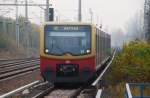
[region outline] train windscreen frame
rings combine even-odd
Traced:
[[[62,56],[66,54],[69,54],[75,56],[86,55],[91,53],[91,26],[89,25],[45,25],[44,30],[44,53],[49,55]]]

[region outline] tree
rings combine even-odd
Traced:
[[[111,30],[112,32],[111,36],[112,42],[112,46],[117,48],[122,47],[122,46],[124,42],[125,34],[123,30],[121,29],[115,29]]]
[[[144,11],[144,28],[145,34],[145,38],[149,44],[150,42],[150,0],[145,0]]]
[[[127,39],[133,40],[134,39],[142,39],[140,40],[144,39],[143,24],[143,13],[141,9],[139,12],[138,12],[130,19],[129,20],[126,25]]]
[[[3,17],[0,17],[0,50],[4,50],[5,47],[5,50],[11,51],[13,49],[11,48],[16,49],[17,49],[16,40],[16,36],[15,27],[16,21],[12,19]],[[37,51],[38,53],[39,45],[39,34],[40,30],[38,29],[41,28],[37,25],[30,22],[28,23],[30,24],[28,24],[30,28],[29,29],[29,35],[28,37],[30,38],[27,38],[27,35],[25,31],[25,18],[21,16],[19,18],[19,36],[20,40],[19,43],[20,45],[19,49],[24,49],[24,50],[26,49],[27,41],[28,39],[30,43],[30,44],[29,48],[31,52],[33,51]]]

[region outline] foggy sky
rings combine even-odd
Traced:
[[[142,9],[143,9],[143,4],[144,0],[82,0],[82,17],[84,22],[90,22],[90,16],[89,9],[92,9],[93,15],[93,23],[98,24],[102,23],[104,26],[104,28],[110,28],[123,27],[127,20],[130,19],[134,14]],[[75,21],[77,20],[78,10],[78,0],[50,0],[50,3],[52,3],[54,8],[55,8],[55,15],[62,21],[64,20]],[[34,22],[39,24],[43,22],[44,20],[44,10],[38,7],[29,7],[29,19]],[[45,0],[27,0],[31,3],[44,3],[47,1]],[[24,12],[24,7],[19,7],[19,15],[23,15],[24,17],[25,10]],[[12,7],[11,8],[15,8],[14,9],[12,12],[6,15],[10,17],[15,17],[15,9],[16,8]],[[14,3],[15,0],[7,0]],[[0,9],[4,10],[4,7],[0,7]],[[0,10],[0,15],[4,14],[1,11]],[[0,3],[2,2],[4,3],[7,2],[4,0],[2,1]],[[25,1],[23,0],[17,0],[20,1]],[[10,8],[9,6],[5,8]]]

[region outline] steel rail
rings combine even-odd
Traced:
[[[1,64],[0,69],[0,82],[4,81],[5,80],[10,79],[14,77],[19,76],[19,74],[25,74],[31,72],[35,70],[38,70],[39,68],[39,59],[33,59],[29,61],[28,58],[20,61],[17,61],[13,63],[6,63],[2,66]]]
[[[40,63],[40,61],[39,60],[35,60],[33,61],[28,61],[16,63],[6,64],[4,65],[0,65],[0,68],[4,68],[2,69],[9,67],[10,68],[16,66],[26,65],[29,64]]]
[[[51,92],[55,89],[54,86],[50,88],[48,88],[45,90],[39,93],[32,97],[33,98],[41,98]]]
[[[113,55],[110,62],[109,62],[105,68],[99,76],[92,84],[92,86],[96,86],[97,83],[98,85],[98,83],[102,78],[105,73],[110,66],[115,56],[116,52],[115,50],[113,54]]]
[[[0,79],[0,82],[6,81],[12,79],[22,76],[26,76],[25,75],[33,73],[35,71],[39,71],[39,69],[34,69],[36,70],[33,70],[22,73],[9,77],[2,79]]]
[[[34,82],[33,82],[27,85],[21,87],[17,89],[12,91],[0,96],[0,98],[4,98],[9,97],[19,92],[24,90],[37,84],[41,82],[40,81],[36,81]]]
[[[12,76],[16,75],[30,71],[34,71],[33,70],[39,69],[39,66],[34,66],[34,67],[23,69],[11,72],[0,75],[0,80],[3,79],[8,78]]]
[[[7,68],[5,69],[9,68],[13,68],[14,66],[18,67],[16,66],[20,66],[32,64],[39,64],[41,62],[39,61],[32,61],[30,62],[23,62],[19,63],[15,64],[17,63],[11,64],[10,64],[2,66],[0,64],[0,69],[4,69]]]
[[[1,63],[0,64],[0,65],[4,65],[16,63],[25,62],[36,61],[40,59],[29,59],[31,60],[25,59],[25,60],[21,60],[11,61],[9,63],[9,61]]]
[[[39,57],[35,58],[25,58],[13,59],[0,59],[0,63],[2,60],[2,62],[13,61],[22,60],[26,60],[29,59],[27,60],[31,59],[33,60],[34,59],[39,59]]]
[[[72,92],[70,93],[72,94],[64,95],[65,98],[76,98],[78,95],[79,97],[83,90],[84,91],[85,90],[87,86],[86,87],[85,85],[81,87]],[[103,71],[100,76],[100,79],[102,77],[112,62],[112,61],[114,58],[115,52],[114,52],[112,57],[109,63],[108,65],[107,63],[107,66]],[[96,96],[95,94],[96,98],[100,98],[101,94],[102,94],[102,90],[100,88],[97,92]],[[42,96],[42,92],[37,95],[41,97],[31,97],[34,98],[41,98],[45,96]],[[57,91],[61,90],[59,89],[55,91],[52,93],[56,92],[58,93],[56,94],[54,94],[54,95],[58,96],[56,95],[59,94]],[[98,81],[99,81],[99,77],[98,76],[98,80],[96,80],[95,84],[94,82],[94,85],[95,85],[99,82],[96,81]],[[51,96],[52,91],[51,93],[51,91],[49,92],[50,96],[49,94],[50,98],[52,98],[53,94]],[[93,85],[91,84],[89,84],[91,85]],[[46,97],[48,98],[48,96]],[[62,91],[63,93],[63,90]],[[64,91],[65,93],[65,90]],[[92,87],[93,87],[93,86],[92,86]]]
[[[95,86],[102,77],[106,71],[109,67],[112,62],[113,58],[114,60],[115,53],[116,52],[114,52],[110,62],[108,63],[106,67],[102,72],[98,78],[97,77],[96,81],[93,82],[95,83],[92,83],[92,86]],[[52,87],[47,89],[43,91],[41,91],[41,92],[37,94],[33,97],[31,98],[40,98],[48,94],[49,93],[51,93],[54,89],[54,87]],[[79,87],[81,88],[76,89],[74,92],[67,96],[69,98],[74,98],[78,96],[79,94],[80,96],[81,91],[84,90],[84,87]],[[30,68],[25,69],[27,70],[21,70],[14,72],[7,73],[6,75],[3,75],[3,77],[7,76],[6,77],[13,75],[18,74],[21,72],[21,73],[26,72],[29,70],[35,69],[34,68],[34,67]],[[96,98],[100,98],[102,92],[101,88],[100,90],[98,90],[96,97]],[[39,67],[40,66],[36,67],[35,68],[39,68]],[[0,78],[1,79],[2,76],[1,75]],[[1,98],[1,95],[0,97]]]
[[[26,59],[24,60],[18,60],[11,62],[0,63],[0,67],[1,65],[5,65],[17,63],[25,62],[38,61],[40,59],[29,59],[31,60]]]
[[[2,74],[14,71],[26,68],[29,68],[35,66],[39,66],[39,64],[37,63],[29,65],[27,65],[17,66],[19,67],[15,66],[13,66],[6,69],[7,68],[0,70],[0,74]]]
[[[58,96],[60,96],[64,98],[76,98],[80,93],[83,89],[83,87],[77,88],[79,89],[75,89],[69,90],[71,89],[67,90],[63,89],[62,91],[62,89],[58,89],[53,86],[45,90],[40,92],[33,97],[31,98],[42,98],[46,96],[46,98],[49,98],[50,96],[50,98]],[[66,93],[67,91],[67,95]]]
[[[0,4],[0,6],[25,6],[27,5],[25,4],[15,4],[7,3],[9,4],[4,3],[6,4]],[[47,4],[28,4],[27,6],[47,6]],[[52,6],[52,4],[49,4],[49,6]]]
[[[12,63],[6,64],[0,64],[0,68],[3,68],[12,66],[24,64],[28,64],[29,62],[29,64],[35,62],[39,62],[39,60],[32,60],[30,61],[25,61]]]
[[[18,63],[25,62],[38,61],[40,60],[38,59],[24,59],[20,60],[16,60],[10,61],[12,60],[4,61],[0,61],[0,67],[3,66],[5,66],[16,63],[17,64]]]

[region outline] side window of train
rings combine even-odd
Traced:
[[[100,48],[100,52],[102,58],[103,45],[102,47],[103,44],[102,33],[102,32],[101,30],[100,39],[101,45]]]
[[[102,58],[101,57],[101,42],[102,44],[101,39],[101,30],[99,30],[99,59],[100,57],[99,62],[100,63]]]
[[[96,28],[96,52],[98,52],[98,30]]]
[[[97,36],[98,40],[97,38],[98,50],[97,54],[98,56],[98,60],[97,61],[99,65],[99,30],[96,32],[98,32]]]
[[[106,34],[104,32],[104,57],[106,54]]]
[[[97,31],[97,56],[98,54],[98,45],[99,47],[98,40],[98,28]]]
[[[96,29],[96,57],[98,58],[98,48],[99,44],[98,43],[98,29]],[[97,58],[96,62],[98,66],[98,59]]]
[[[102,32],[102,56],[104,56],[104,32]]]

